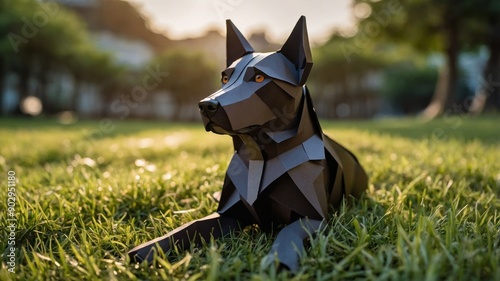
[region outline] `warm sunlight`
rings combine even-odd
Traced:
[[[182,1],[162,0],[129,0],[137,5],[143,14],[150,19],[150,23],[156,32],[166,33],[172,39],[181,39],[203,35],[209,29],[215,29],[224,30],[225,19],[229,18],[236,23],[243,33],[248,34],[255,30],[265,30],[270,40],[278,42],[285,40],[293,25],[301,15],[305,15],[308,20],[309,35],[313,43],[320,43],[328,39],[334,29],[341,28],[347,29],[352,26],[354,21],[352,17],[350,0],[322,0],[306,3],[300,0],[282,1],[270,1],[258,0],[254,1],[230,0],[197,1],[193,0]]]
[[[500,280],[500,129],[500,0],[0,0],[0,212],[0,281],[19,280],[278,280],[449,280]]]

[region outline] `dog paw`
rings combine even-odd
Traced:
[[[293,273],[297,272],[299,267],[299,263],[298,259],[294,257],[290,257],[279,259],[278,256],[270,253],[271,254],[266,255],[261,261],[260,266],[261,270],[269,269],[270,268],[274,266],[278,271],[283,270],[288,270]]]
[[[274,264],[277,259],[273,254],[269,254],[265,256],[261,259],[260,267],[262,270],[269,268]]]
[[[128,253],[131,265],[132,264],[137,263],[141,263],[145,260],[144,259],[139,253],[134,252],[130,252]]]

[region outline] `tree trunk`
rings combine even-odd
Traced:
[[[182,103],[177,103],[174,110],[174,113],[172,117],[172,121],[180,121],[181,119],[182,112],[184,107],[184,104]]]
[[[422,114],[425,119],[432,119],[442,114],[446,109],[450,108],[455,100],[458,78],[458,57],[460,49],[459,42],[459,21],[457,16],[452,11],[448,11],[444,18],[445,24],[445,43],[446,47],[445,52],[445,64],[440,74],[435,90],[434,94],[430,103]]]
[[[109,91],[109,89],[105,88],[104,89],[100,89],[100,95],[102,103],[102,105],[100,113],[100,117],[103,118],[107,117],[111,115],[111,106],[113,101],[117,98],[113,91]]]
[[[5,92],[5,79],[7,74],[6,67],[6,61],[3,56],[0,56],[0,116],[3,115],[3,104]]]
[[[32,65],[30,60],[26,60],[28,63],[25,64],[20,67],[18,74],[19,75],[18,92],[19,101],[15,114],[21,115],[25,115],[22,108],[22,103],[26,97],[27,98],[30,94],[29,84],[30,76],[31,72],[30,69]]]
[[[38,70],[38,78],[39,86],[38,93],[43,107],[42,107],[44,112],[50,114],[54,113],[55,111],[53,104],[52,104],[48,95],[47,89],[49,78],[50,68],[48,63],[43,59],[41,59],[40,62],[40,67]]]
[[[80,99],[81,85],[82,84],[81,79],[80,79],[76,77],[74,79],[74,85],[71,102],[71,107],[70,109],[78,114],[79,112],[78,113]]]
[[[476,93],[469,109],[471,113],[478,114],[484,111],[500,111],[500,19],[496,17],[492,16],[489,19],[489,32],[488,47],[490,55],[484,69],[482,79],[481,79],[479,88]]]
[[[349,99],[350,101],[350,94],[349,83],[348,79],[350,75],[354,75],[348,70],[350,69],[346,69],[345,73],[342,75],[341,86],[341,92],[338,99],[333,108],[334,112],[334,118],[345,118],[345,116],[339,116],[338,111],[338,106],[342,103],[346,104],[349,108],[349,110],[351,109]]]

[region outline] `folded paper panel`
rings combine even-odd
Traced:
[[[129,255],[133,261],[151,260],[155,250],[169,251],[174,243],[186,248],[191,243],[198,244],[212,235],[216,238],[255,223],[264,231],[274,231],[284,225],[273,244],[269,258],[278,257],[281,264],[293,271],[298,271],[300,253],[303,249],[303,240],[322,230],[331,206],[337,209],[346,196],[359,197],[368,185],[368,177],[357,159],[349,150],[323,134],[309,91],[305,84],[312,66],[312,59],[307,32],[305,17],[301,17],[281,49],[271,53],[256,53],[242,34],[231,21],[227,20],[227,69],[222,72],[226,77],[221,89],[201,101],[199,105],[205,130],[233,137],[234,154],[228,166],[217,213],[181,226],[166,235],[139,246],[130,251]]]
[[[301,215],[302,217],[306,217],[317,218],[321,219],[321,216],[315,208],[311,205],[306,197],[302,193],[295,184],[292,178],[288,175],[284,175],[280,180],[282,180],[283,184],[275,188],[270,192],[269,197],[278,203]]]
[[[236,60],[249,53],[255,52],[251,46],[241,33],[231,21],[227,19],[226,24],[227,31],[226,52],[227,52],[226,57],[226,61],[228,67]]]

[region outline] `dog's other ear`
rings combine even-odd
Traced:
[[[245,55],[249,53],[253,53],[254,51],[250,44],[232,22],[231,20],[227,20],[226,23],[227,32],[226,41],[226,62],[228,67],[235,61]]]
[[[293,30],[291,34],[279,52],[289,59],[295,66],[299,73],[298,78],[298,85],[300,86],[304,85],[311,70],[313,62],[309,43],[305,16],[301,16]]]

